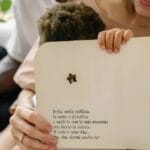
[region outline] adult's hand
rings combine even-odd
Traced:
[[[35,96],[35,92],[30,90],[25,90],[25,89],[21,91],[18,96],[15,102],[10,106],[9,110],[11,115],[13,115],[18,105],[19,106],[22,105],[20,106],[25,106],[31,108],[33,108],[33,99],[32,101],[34,94]]]
[[[56,149],[57,141],[56,137],[55,137],[51,134],[52,128],[51,124],[36,111],[24,106],[17,106],[15,113],[13,115],[10,120],[10,123],[12,127],[11,132],[12,130],[12,134],[17,141],[21,148],[27,150],[54,150]]]

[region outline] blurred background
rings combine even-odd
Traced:
[[[13,4],[13,0],[0,0],[0,46],[3,46],[5,49],[8,40],[13,29],[15,25],[15,21],[14,20],[12,8]]]

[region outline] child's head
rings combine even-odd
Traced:
[[[96,39],[99,32],[105,29],[105,26],[99,17],[99,15],[91,8],[83,4],[65,3],[63,4],[59,4],[53,8],[51,9],[47,9],[47,12],[40,18],[38,26],[40,37],[40,44],[42,44],[49,41],[64,41],[75,40],[79,40]]]

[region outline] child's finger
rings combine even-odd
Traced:
[[[133,33],[132,30],[127,30],[124,32],[123,39],[123,44],[127,43],[129,39],[133,37]]]
[[[120,30],[116,31],[114,38],[114,52],[117,53],[118,53],[122,44],[123,36],[124,34],[124,30]]]
[[[106,36],[106,47],[107,51],[111,53],[112,51],[113,53],[114,45],[114,37],[116,29],[112,30],[107,31]]]
[[[106,48],[106,31],[103,31],[99,33],[98,36],[98,42],[101,48],[104,49]]]

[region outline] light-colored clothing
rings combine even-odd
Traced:
[[[51,7],[57,3],[53,0],[16,0],[14,6],[14,14],[16,21],[16,28],[13,33],[7,45],[8,53],[12,58],[20,62],[22,62],[29,51],[32,47],[38,36],[37,23],[38,20],[41,15],[43,14],[47,7]]]
[[[4,22],[0,23],[0,45],[4,47],[8,46],[7,45],[7,42],[9,38],[10,37],[12,32],[13,32],[13,30],[15,27],[15,23],[14,19],[12,19],[8,21],[4,23],[2,23]]]

